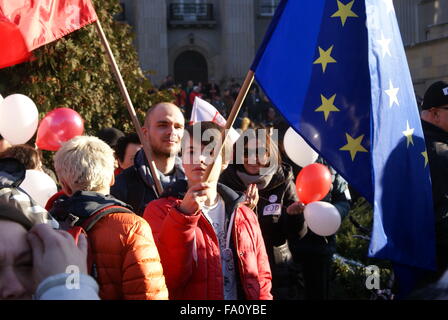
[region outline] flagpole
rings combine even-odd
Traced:
[[[220,155],[225,144],[229,136],[230,132],[229,128],[232,128],[238,114],[247,95],[254,80],[254,72],[251,70],[249,70],[244,81],[242,86],[234,103],[229,116],[226,122],[225,129],[222,134],[222,143],[216,156],[216,157]],[[213,162],[207,166],[204,177],[204,181],[208,181],[211,173],[216,163],[215,159],[213,159]]]
[[[149,164],[149,168],[156,187],[156,192],[159,197],[163,192],[163,188],[160,181],[159,177],[157,173],[156,167],[152,159],[152,152],[151,147],[149,143],[145,138],[128,92],[121,74],[105,34],[103,30],[99,20],[97,19],[94,23],[99,36],[103,46],[109,59],[109,61],[121,92],[135,128],[143,147],[144,152]]]

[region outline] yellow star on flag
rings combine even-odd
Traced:
[[[357,138],[353,138],[348,134],[346,132],[347,144],[339,149],[340,150],[349,151],[353,162],[354,160],[357,152],[368,152],[361,144],[362,141],[364,137],[364,135],[362,135]]]
[[[335,94],[331,97],[328,99],[326,99],[321,93],[321,97],[322,105],[315,109],[315,112],[324,112],[325,121],[327,121],[330,112],[336,112],[340,111],[334,104],[334,99],[335,101],[336,94]]]
[[[338,0],[337,0],[338,10],[331,16],[332,18],[336,17],[340,17],[341,18],[342,26],[344,26],[346,21],[348,17],[358,17],[351,9],[353,5],[355,0],[353,0],[346,5],[345,5],[341,2]]]
[[[428,156],[427,151],[425,151],[421,153],[425,160],[425,167],[427,166],[428,162]]]
[[[406,136],[407,140],[407,147],[409,147],[410,142],[413,146],[414,145],[413,138],[413,134],[415,129],[413,127],[412,130],[409,126],[408,120],[407,123],[407,127],[406,131],[401,132]]]
[[[338,62],[332,57],[331,58],[331,53],[334,46],[332,45],[329,49],[325,51],[320,47],[318,47],[320,57],[313,62],[313,64],[321,64],[323,72],[324,74],[328,63],[334,63]]]

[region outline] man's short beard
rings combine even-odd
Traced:
[[[172,153],[167,151],[161,150],[154,146],[150,146],[152,147],[152,152],[155,157],[162,158],[170,158],[175,156],[179,153],[178,152],[174,152]]]

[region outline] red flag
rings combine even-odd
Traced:
[[[97,16],[90,0],[0,0],[0,17],[5,18],[18,27],[23,37],[29,52],[41,46],[49,43],[60,38],[97,20]],[[0,67],[5,67],[9,57],[4,57],[3,48],[0,51]],[[21,46],[21,43],[14,41],[5,43],[2,36],[1,47],[14,46]],[[6,28],[5,23],[0,24],[0,35],[3,31],[1,29]],[[20,62],[24,60],[17,57],[17,59],[12,59]]]

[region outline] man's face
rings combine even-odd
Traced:
[[[433,114],[435,122],[436,125],[445,131],[448,132],[448,105],[445,105],[437,108],[433,108]]]
[[[124,160],[123,162],[119,161],[120,166],[122,169],[126,169],[134,165],[134,161],[135,155],[141,148],[142,146],[139,144],[129,143],[126,148],[125,153]]]
[[[26,238],[27,231],[20,224],[13,222],[4,220],[0,220],[0,300],[19,299],[31,299],[33,293],[35,288],[32,272],[32,252]]]
[[[164,104],[157,107],[150,115],[149,121],[146,122],[143,131],[151,146],[152,150],[155,155],[169,157],[173,157],[180,151],[181,141],[184,131],[184,118],[180,110],[176,106],[169,104]]]

